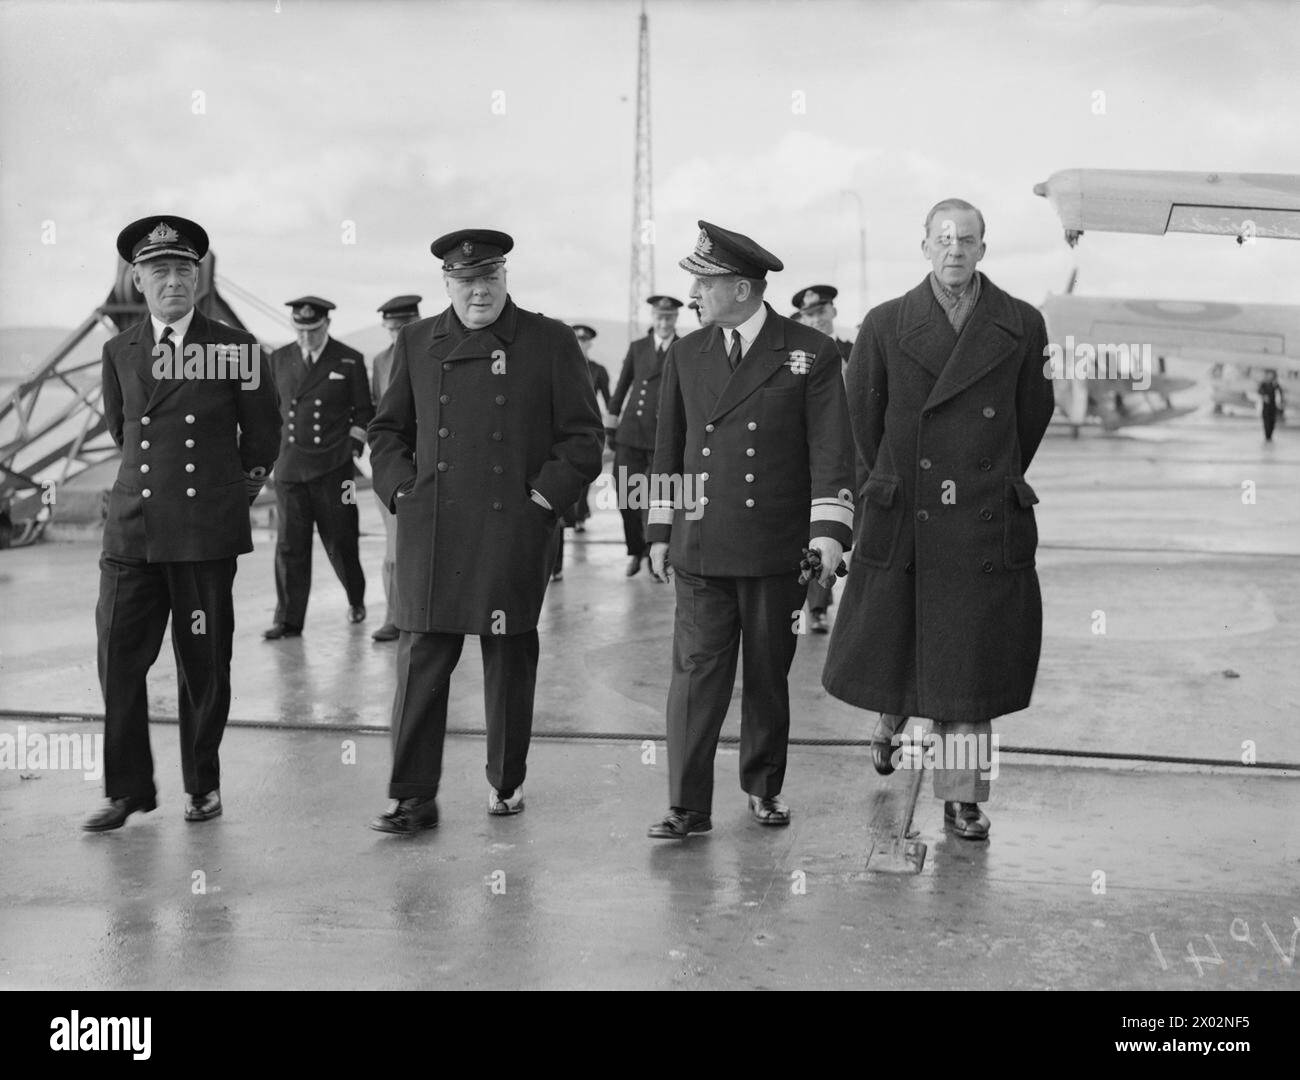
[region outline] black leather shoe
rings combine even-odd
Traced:
[[[348,618],[349,623],[356,624],[365,620],[366,616],[366,610],[363,604],[349,607]]]
[[[749,795],[749,806],[751,814],[760,824],[767,826],[785,826],[790,823],[791,811],[788,805],[779,794],[765,798]]]
[[[944,808],[945,825],[963,839],[978,841],[988,840],[990,825],[990,819],[981,812],[978,804],[974,803],[945,801]]]
[[[393,808],[369,822],[369,828],[382,832],[396,834],[412,834],[419,831],[436,827],[439,819],[435,797],[412,797],[398,800]]]
[[[288,638],[301,636],[303,628],[290,626],[282,623],[276,623],[271,628],[264,632],[263,636],[265,640],[278,640],[282,638]]]
[[[894,738],[906,723],[907,717],[881,713],[871,740],[871,751],[873,766],[879,775],[890,776],[895,770],[893,759],[895,747]]]
[[[671,808],[665,818],[650,827],[647,834],[650,838],[663,839],[684,839],[692,833],[701,833],[711,831],[711,816],[704,813],[677,808]]]
[[[830,627],[824,610],[814,610],[810,612],[810,629],[813,634],[829,634]]]
[[[205,794],[189,794],[184,816],[187,822],[201,822],[220,816],[222,812],[222,804],[219,790],[214,790]]]
[[[138,811],[145,813],[156,810],[156,799],[152,797],[125,797],[108,800],[106,805],[86,819],[82,826],[84,831],[107,831],[119,828],[123,825],[130,814]]]
[[[624,576],[631,577],[635,576],[639,573],[644,556],[630,556]]]
[[[401,633],[393,623],[386,623],[372,634],[372,640],[379,642],[387,642],[397,640]]]

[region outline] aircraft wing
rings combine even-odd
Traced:
[[[1158,235],[1179,232],[1236,236],[1242,242],[1258,237],[1300,239],[1300,174],[1208,173],[1139,170],[1071,169],[1058,172],[1034,187],[1034,193],[1048,199],[1063,224],[1067,241],[1072,247],[1085,230]]]
[[[1088,297],[1074,294],[1049,296],[1042,306],[1051,341],[1064,347],[1067,334],[1077,343],[1097,345],[1116,343],[1149,344],[1154,353],[1205,361],[1254,364],[1271,362],[1276,366],[1300,366],[1300,306],[1292,305]]]

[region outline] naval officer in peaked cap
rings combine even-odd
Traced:
[[[747,237],[701,220],[695,251],[678,264],[694,277],[690,296],[699,302],[703,327],[675,343],[664,362],[648,529],[652,574],[662,582],[674,570],[676,598],[672,672],[668,694],[669,812],[649,829],[651,838],[678,839],[710,829],[715,750],[731,698],[738,660],[744,667],[739,775],[754,820],[771,827],[789,824],[791,810],[782,795],[790,720],[787,678],[801,626],[804,586],[798,582],[802,552],[810,547],[821,553],[823,585],[829,583],[851,538],[853,457],[839,353],[830,337],[777,314],[763,299],[767,272],[782,270],[781,261]]]
[[[373,358],[371,366],[371,382],[372,396],[377,409],[385,393],[391,377],[393,346],[400,328],[420,318],[419,305],[423,298],[419,295],[407,294],[392,298],[377,309],[381,315],[383,326],[390,336],[390,344]],[[382,573],[386,607],[385,621],[372,635],[372,639],[378,642],[396,641],[400,634],[394,622],[393,579],[396,555],[396,521],[382,499],[375,494],[385,528],[386,542]]]
[[[370,823],[377,831],[404,834],[435,827],[450,682],[467,634],[479,636],[485,683],[488,814],[504,816],[521,812],[539,652],[537,624],[552,565],[558,516],[601,471],[601,420],[586,362],[569,325],[517,307],[507,290],[505,262],[514,240],[497,230],[463,229],[439,237],[430,248],[441,260],[450,307],[400,329],[394,345],[391,381],[369,430],[375,490],[397,518],[395,622],[401,632],[397,653],[397,683],[392,716],[393,761],[388,792],[395,805]]]
[[[298,341],[273,352],[271,364],[283,413],[284,435],[273,475],[277,499],[277,539],[275,569],[277,604],[273,626],[262,635],[268,640],[299,636],[302,632],[310,590],[314,530],[318,530],[329,561],[346,592],[351,623],[365,620],[365,580],[359,557],[359,516],[356,501],[356,459],[365,449],[366,427],[375,413],[362,354],[329,335],[331,302],[311,295],[287,301]]]
[[[89,832],[120,828],[131,813],[154,810],[156,795],[148,727],[147,673],[156,659],[170,617],[178,677],[179,730],[187,822],[206,821],[221,814],[219,747],[231,704],[230,669],[234,622],[232,591],[237,556],[252,550],[249,509],[275,459],[280,429],[274,386],[252,335],[204,316],[196,307],[200,262],[208,250],[208,234],[193,221],[170,215],[151,215],[122,229],[116,245],[149,309],[142,321],[105,343],[102,362],[103,415],[108,430],[122,455],[104,526],[97,610],[98,669],[105,702],[105,780],[108,803],[83,824]],[[209,364],[166,367],[172,374],[159,377],[158,361],[201,350],[205,356],[240,357],[239,372]]]
[[[628,557],[626,576],[631,577],[639,572],[648,551],[643,530],[648,507],[627,505],[627,492],[640,483],[642,491],[653,458],[662,370],[668,350],[678,338],[676,327],[681,301],[668,295],[655,295],[646,299],[652,313],[652,325],[645,336],[632,342],[625,357],[619,379],[610,402],[606,427],[613,432],[615,488],[620,491],[620,507]]]

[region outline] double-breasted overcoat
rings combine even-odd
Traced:
[[[860,461],[868,471],[861,479],[851,563],[823,674],[823,686],[836,697],[869,710],[948,721],[976,721],[1023,709],[1029,704],[1040,654],[1042,616],[1040,586],[1035,568],[1037,496],[1024,477],[1054,410],[1052,383],[1044,372],[1046,332],[1041,313],[981,277],[981,294],[959,337],[954,333],[928,279],[902,297],[873,308],[862,325],[846,374],[850,416]]]

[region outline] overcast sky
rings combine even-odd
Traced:
[[[446,304],[429,241],[447,230],[479,224],[514,234],[510,290],[521,306],[566,319],[625,317],[630,249],[638,2],[624,0],[444,3],[281,0],[163,3],[0,3],[0,325],[74,325],[102,300],[114,277],[114,238],[124,224],[149,212],[179,212],[208,228],[221,274],[275,306],[304,292],[335,300],[341,333],[376,322],[375,306],[397,292],[424,293],[429,314]],[[1299,302],[1300,244],[1264,241],[1242,248],[1228,238],[1086,235],[1076,255],[1064,245],[1056,216],[1031,186],[1061,168],[1094,167],[1300,173],[1300,3],[1213,4],[748,2],[650,0],[657,289],[685,296],[690,281],[675,263],[693,247],[698,217],[748,233],[786,261],[769,294],[783,314],[794,291],[815,282],[839,285],[842,330],[860,319],[857,191],[866,211],[869,305],[904,291],[922,278],[921,221],[930,203],[954,194],[980,204],[989,222],[987,274],[1031,302],[1062,288],[1077,257],[1081,293]],[[273,325],[228,296],[256,332],[272,333]],[[46,221],[54,223],[56,243],[41,243]]]

